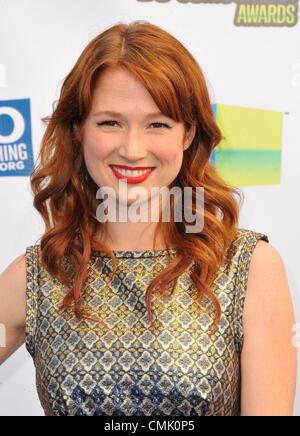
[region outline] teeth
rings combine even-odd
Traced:
[[[133,170],[127,170],[116,167],[114,167],[112,168],[116,170],[120,173],[125,176],[130,177],[137,177],[151,172],[153,170],[151,169],[141,170],[137,170],[131,171]]]

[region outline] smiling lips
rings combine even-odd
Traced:
[[[151,167],[135,167],[135,170],[129,169],[130,167],[124,165],[120,166],[116,166],[112,165],[113,166],[110,166],[113,172],[117,179],[120,179],[130,184],[135,184],[140,183],[144,181],[148,178],[155,168]]]

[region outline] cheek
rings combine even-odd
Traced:
[[[168,144],[168,146],[162,147],[159,150],[159,157],[161,161],[166,163],[170,165],[174,171],[181,167],[182,162],[183,158],[183,151],[182,146],[174,143],[172,145]]]
[[[84,138],[83,147],[84,145],[84,156],[87,161],[93,161],[97,160],[97,161],[105,159],[112,153],[116,145],[114,140],[108,136],[96,134],[91,134]]]

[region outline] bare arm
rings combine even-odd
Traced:
[[[0,365],[25,342],[26,307],[26,268],[25,255],[21,255],[14,260],[0,275]]]
[[[242,406],[241,415],[246,416],[293,416],[293,411],[296,383],[297,351],[292,342],[293,334],[292,329],[295,323],[294,313],[284,265],[279,253],[269,244],[263,241],[259,241],[254,251],[250,264],[248,284],[243,317],[244,335],[244,343],[241,360],[242,374]]]

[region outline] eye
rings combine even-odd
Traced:
[[[99,126],[101,126],[105,125],[110,127],[114,127],[116,122],[117,124],[118,122],[114,120],[107,120],[96,124]],[[171,128],[168,124],[159,122],[155,122],[150,125],[153,126],[156,128],[162,128],[160,127],[167,128]]]
[[[104,121],[96,124],[99,126],[106,125],[113,127],[115,126],[111,124],[113,123],[117,123],[117,121],[113,120],[108,120]]]
[[[159,128],[162,127],[167,128],[171,128],[168,124],[164,123],[157,122],[150,124],[153,125]]]

